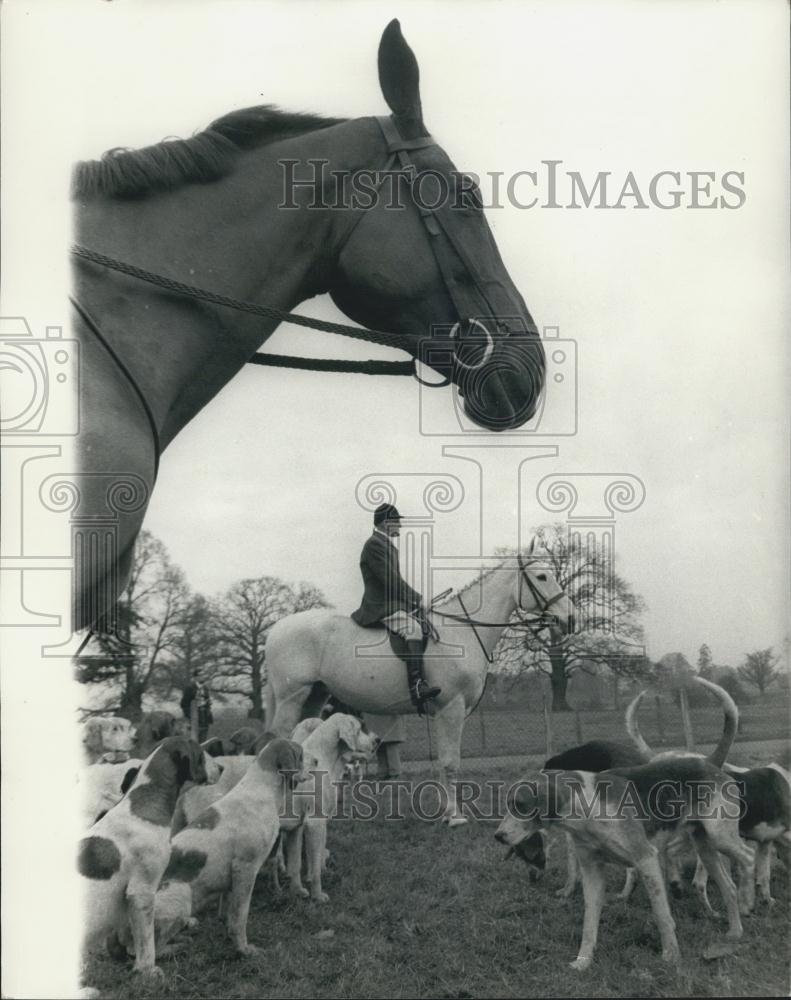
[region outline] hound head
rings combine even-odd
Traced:
[[[360,719],[350,715],[336,712],[324,725],[335,727],[339,749],[344,760],[362,756],[366,758],[372,754],[376,748],[378,742],[374,734],[369,732]]]
[[[540,791],[538,781],[521,780],[509,789],[506,804],[506,814],[495,832],[495,839],[513,849],[539,832],[541,826],[542,806],[543,797]],[[530,854],[537,858],[539,854],[535,839],[521,851],[525,854]],[[541,841],[541,848],[543,853],[543,841]]]
[[[144,768],[152,781],[159,780],[181,787],[186,783],[205,784],[207,780],[207,773],[202,749],[195,741],[179,737],[169,737],[160,743],[150,756]]]
[[[549,852],[546,836],[543,831],[536,831],[526,837],[508,850],[504,859],[505,861],[512,856],[516,856],[529,866],[529,878],[531,882],[536,882],[541,878],[545,870]]]
[[[83,728],[83,745],[89,753],[96,756],[109,755],[113,757],[115,761],[121,761],[127,759],[135,744],[136,730],[130,721],[124,718],[116,717],[95,717],[86,721]]]
[[[257,762],[261,769],[268,772],[280,772],[286,780],[287,785],[292,787],[299,782],[306,780],[304,755],[302,747],[293,741],[281,738],[277,738],[269,742],[267,746],[258,753]]]

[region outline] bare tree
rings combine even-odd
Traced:
[[[241,580],[229,589],[225,596],[215,605],[214,615],[221,653],[219,666],[212,679],[212,690],[221,694],[240,694],[249,698],[252,704],[250,717],[264,719],[263,690],[265,682],[265,645],[269,630],[281,617],[314,607],[328,607],[323,594],[316,588],[303,582],[296,589],[275,577],[263,576],[258,578]]]
[[[177,638],[181,633],[190,597],[184,574],[171,560],[164,544],[148,531],[143,530],[136,543],[129,582],[117,605],[117,627],[113,633],[103,633],[100,625],[89,646],[87,654],[80,657],[77,666],[77,679],[85,684],[104,683],[107,689],[106,708],[134,720],[141,716],[143,695],[158,682],[161,693],[162,669]]]
[[[516,615],[513,627],[506,630],[495,651],[498,668],[508,674],[533,669],[550,676],[553,711],[568,711],[567,690],[570,677],[577,671],[596,672],[603,665],[618,675],[641,676],[650,668],[642,649],[643,631],[639,619],[645,604],[623,577],[617,575],[598,544],[570,535],[563,524],[539,528],[536,533],[543,546],[547,566],[577,608],[577,624],[573,634],[565,636],[556,628],[533,630]],[[512,551],[502,550],[500,554],[513,555]]]
[[[183,695],[199,676],[210,678],[218,666],[221,654],[221,640],[214,608],[203,595],[196,594],[189,599],[170,643],[167,660],[159,665],[152,678],[152,687],[166,697],[176,689]]]
[[[737,673],[742,680],[757,687],[762,696],[767,687],[779,679],[780,673],[776,668],[780,658],[773,653],[773,646],[765,649],[746,654],[746,659],[744,664],[738,668]]]

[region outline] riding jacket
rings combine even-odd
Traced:
[[[366,540],[360,559],[360,567],[364,585],[364,593],[361,605],[351,616],[360,626],[371,626],[379,623],[384,618],[398,611],[412,611],[421,604],[421,595],[406,583],[400,573],[398,552],[396,546],[383,534],[375,532]]]

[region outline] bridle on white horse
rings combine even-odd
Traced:
[[[519,580],[517,595],[517,605],[520,610],[525,611],[522,601],[522,588],[525,583],[534,600],[538,610],[530,619],[521,621],[534,635],[546,628],[555,626],[560,622],[557,615],[549,613],[549,609],[560,600],[566,597],[565,592],[561,590],[555,595],[547,599],[530,575],[529,569],[532,559],[526,560],[518,553]],[[488,663],[494,663],[494,658],[486,649],[478,633],[476,628],[501,628],[512,627],[517,623],[511,622],[486,622],[473,618],[466,609],[460,593],[456,597],[464,613],[459,615],[432,609],[433,613],[445,618],[469,625],[472,629]]]
[[[495,336],[508,337],[511,332],[506,321],[498,321],[496,334],[490,332],[479,317],[482,313],[494,317],[496,313],[484,286],[477,280],[475,263],[437,210],[416,201],[412,183],[412,200],[419,213],[446,290],[459,318],[444,338],[434,334],[418,342],[417,354],[409,361],[370,361],[359,362],[256,353],[247,362],[260,365],[335,372],[413,376],[423,385],[440,388],[454,382],[463,390],[474,374],[490,362],[495,349]],[[314,319],[266,305],[233,298],[172,279],[76,244],[71,247],[72,255],[100,266],[165,289],[183,297],[195,299],[248,314],[363,340],[406,351],[402,336],[393,333]],[[387,142],[387,160],[379,171],[382,175],[376,190],[397,161],[413,183],[418,171],[409,155],[411,151],[438,145],[430,135],[408,140],[401,136],[392,117],[375,118]],[[71,302],[92,333],[101,341],[141,402],[152,431],[155,447],[155,469],[158,469],[161,447],[158,428],[150,407],[135,377],[103,334],[99,325],[84,306],[72,297]],[[421,378],[417,370],[418,359],[444,375],[441,382],[429,382]],[[461,284],[453,275],[455,254],[467,272],[469,283]],[[338,247],[336,258],[341,253],[365,214],[362,210]],[[460,353],[476,346],[484,348],[476,360],[461,358]],[[483,337],[470,333],[475,330],[482,331]]]

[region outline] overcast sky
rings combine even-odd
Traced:
[[[556,160],[591,183],[599,171],[610,171],[617,191],[631,170],[646,202],[651,178],[662,170],[681,171],[682,207],[611,210],[502,207],[486,213],[504,260],[539,326],[554,327],[578,349],[579,432],[573,437],[452,437],[421,434],[420,392],[414,381],[247,369],[181,435],[166,453],[146,525],[163,540],[196,589],[212,595],[244,576],[271,575],[314,582],[344,613],[356,607],[361,591],[357,557],[370,525],[354,494],[366,474],[457,476],[466,492],[458,509],[436,515],[435,557],[469,556],[518,541],[517,515],[529,526],[554,519],[536,504],[536,485],[548,474],[628,473],[644,483],[645,502],[615,522],[618,568],[646,600],[649,654],[680,650],[693,660],[705,640],[719,663],[737,663],[747,649],[782,643],[787,631],[787,297],[783,291],[788,265],[786,12],[783,3],[168,3],[119,3],[63,7],[30,28],[30,43],[44,58],[36,100],[46,107],[58,156],[96,157],[109,147],[144,145],[172,135],[187,136],[227,110],[261,102],[349,117],[386,113],[376,75],[376,50],[384,24],[395,15],[419,60],[425,122],[461,170],[544,172],[541,160]],[[281,326],[268,349],[340,357],[393,357],[392,352]],[[692,210],[689,171],[712,171],[716,196],[728,171],[743,172],[744,205],[736,209]],[[474,464],[443,454],[443,446],[485,445],[483,540],[476,533],[481,510]],[[525,462],[516,492],[518,462],[530,454],[491,445],[556,445],[559,453]],[[453,412],[447,389],[426,401],[436,428]],[[301,307],[315,316],[342,318],[324,297]],[[405,513],[418,513],[416,488],[416,478],[397,501]]]

